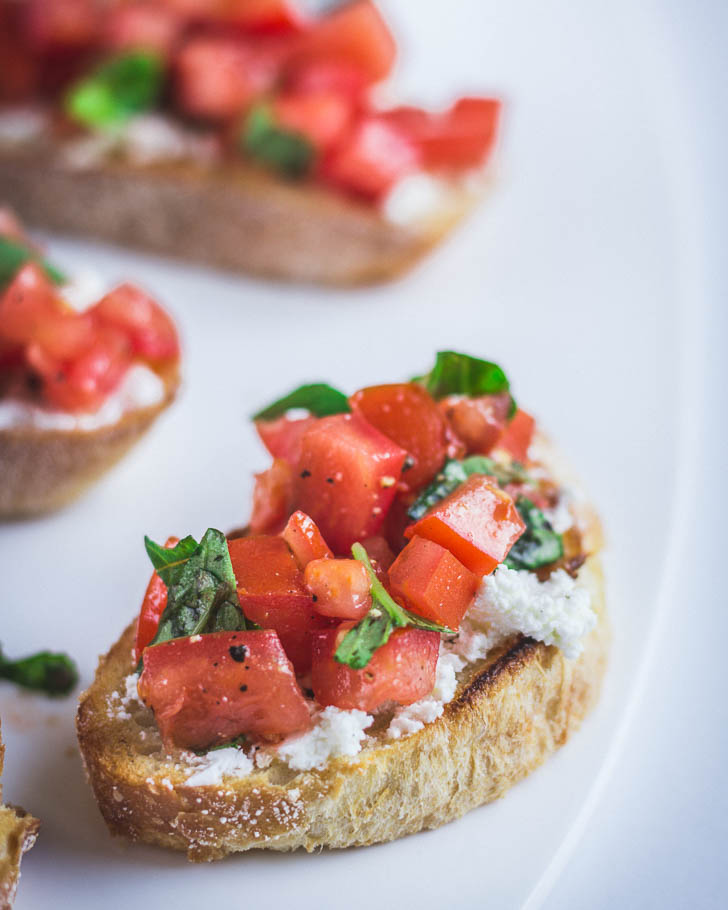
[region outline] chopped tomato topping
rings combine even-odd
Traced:
[[[289,93],[277,96],[272,103],[274,119],[283,128],[303,136],[318,150],[328,150],[341,138],[348,126],[351,118],[351,105],[343,95],[332,92]]]
[[[143,651],[149,644],[156,634],[162,614],[166,606],[168,590],[166,585],[155,571],[151,577],[146,590],[137,624],[134,654],[135,661],[139,660]],[[169,537],[164,545],[168,548],[175,546],[180,540],[176,537]]]
[[[267,449],[274,458],[281,458],[293,465],[297,464],[300,455],[302,435],[316,423],[317,418],[312,416],[299,419],[293,419],[283,416],[273,420],[259,420],[255,421],[256,430]]]
[[[329,548],[314,521],[302,511],[297,510],[290,517],[281,535],[291,550],[300,568],[304,570],[310,561],[333,557],[333,553]]]
[[[402,483],[408,490],[416,490],[428,483],[441,468],[446,456],[446,423],[435,402],[425,389],[412,383],[400,383],[368,387],[357,392],[349,399],[352,409],[363,416],[366,420],[408,452],[413,462],[402,475]]]
[[[307,672],[311,664],[311,637],[314,627],[313,598],[304,585],[303,575],[285,541],[281,537],[264,536],[233,539],[227,543],[238,587],[237,589],[241,607],[245,616],[264,628],[275,629],[287,655],[299,673]]]
[[[143,658],[144,668],[138,683],[139,695],[153,711],[165,746],[201,750],[227,742],[244,733],[264,739],[274,739],[306,729],[310,723],[309,712],[290,663],[275,632],[270,630],[236,632],[221,632],[176,639],[144,649]]]
[[[104,41],[109,47],[119,50],[144,50],[156,52],[166,58],[172,50],[182,30],[184,23],[181,15],[169,6],[150,0],[143,0],[111,8],[107,13],[104,25]]]
[[[270,468],[256,475],[253,493],[253,503],[250,521],[250,528],[253,534],[276,533],[281,530],[292,508],[294,484],[292,467],[284,459],[276,458]]]
[[[368,80],[365,72],[348,62],[340,61],[313,60],[305,62],[292,68],[286,77],[286,88],[298,93],[335,93],[348,99],[353,102],[361,102],[368,85]]]
[[[296,470],[295,505],[314,519],[333,552],[348,554],[353,543],[378,533],[395,494],[406,452],[357,414],[340,414],[319,419],[304,434],[301,443],[301,453]]]
[[[388,570],[394,561],[395,556],[385,537],[381,536],[372,536],[360,542],[366,551],[372,564],[373,569],[381,581],[386,582]]]
[[[124,283],[110,292],[89,310],[101,323],[116,327],[125,332],[130,341],[132,352],[142,358],[154,362],[176,359],[179,355],[179,341],[175,326],[168,314],[145,292],[132,284]]]
[[[53,319],[59,310],[55,289],[40,267],[33,263],[26,263],[15,275],[0,298],[0,335],[5,341],[25,344],[34,340],[35,334],[42,329],[47,319]]]
[[[528,451],[532,441],[535,425],[535,418],[519,408],[514,416],[504,429],[496,444],[497,448],[503,449],[511,454],[513,458],[522,463],[526,463],[528,459]]]
[[[462,396],[448,396],[439,403],[440,409],[448,420],[455,434],[463,443],[468,453],[488,454],[501,435],[506,424],[511,402],[510,395],[506,394],[490,395],[473,398]]]
[[[454,557],[450,551],[430,540],[414,536],[398,556],[388,572],[392,596],[402,600],[407,608],[417,614],[453,629],[457,629],[478,587],[479,579]]]
[[[248,31],[263,33],[278,33],[297,32],[302,29],[305,23],[304,16],[294,3],[287,0],[227,0],[222,5],[224,18],[234,24]]]
[[[418,535],[439,544],[448,550],[467,568],[478,576],[489,574],[498,564],[504,560],[515,541],[523,534],[525,527],[512,499],[489,478],[481,475],[475,475],[470,477],[448,496],[435,506],[422,518],[404,532],[408,538]]]
[[[356,670],[335,660],[334,655],[337,648],[354,623],[342,623],[339,628],[315,632],[313,646],[312,684],[316,700],[323,705],[334,705],[343,709],[358,709],[369,712],[373,711],[386,701],[394,701],[401,705],[411,704],[430,693],[434,687],[440,637],[439,633],[407,628],[394,630],[387,642],[376,650],[365,668]]]
[[[26,27],[29,40],[38,49],[61,46],[82,46],[91,44],[98,35],[102,12],[96,0],[34,0],[28,0],[26,14]]]
[[[369,579],[364,564],[354,559],[324,559],[315,559],[308,563],[304,572],[304,583],[314,598],[314,609],[323,615],[345,619],[361,619],[368,611],[372,602]]]

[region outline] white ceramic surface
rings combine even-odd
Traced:
[[[609,592],[615,647],[602,704],[571,744],[499,803],[473,812],[456,824],[385,846],[318,855],[250,855],[206,867],[188,866],[183,857],[151,848],[127,846],[110,840],[83,779],[72,726],[73,703],[54,704],[0,687],[0,714],[7,745],[5,792],[44,819],[42,837],[25,860],[17,910],[54,906],[125,908],[144,899],[181,909],[234,898],[262,906],[389,906],[414,896],[424,909],[457,898],[459,906],[517,907],[539,901],[558,872],[607,773],[655,618],[675,500],[664,493],[677,488],[678,326],[685,265],[678,205],[681,176],[670,153],[670,108],[654,109],[654,81],[667,61],[655,51],[648,74],[639,47],[653,40],[653,20],[630,11],[630,3],[464,2],[452,4],[445,18],[441,3],[388,3],[406,40],[400,87],[411,96],[446,100],[450,87],[499,91],[508,101],[499,183],[476,216],[414,274],[393,286],[346,292],[263,284],[81,242],[52,238],[52,248],[61,263],[99,268],[110,281],[131,275],[157,293],[178,317],[186,342],[185,387],[177,405],[128,459],[78,504],[51,518],[0,527],[0,594],[3,644],[13,654],[50,646],[75,654],[87,684],[96,660],[136,612],[149,571],[141,537],[238,525],[248,510],[251,471],[267,461],[245,416],[273,396],[304,379],[326,378],[346,389],[411,375],[427,366],[436,347],[462,348],[502,362],[520,400],[540,417],[579,470],[604,516],[609,540]]]

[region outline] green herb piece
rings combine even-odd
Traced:
[[[509,391],[509,382],[504,372],[497,364],[457,352],[449,351],[441,351],[436,354],[435,365],[429,373],[420,377],[415,377],[413,381],[423,385],[436,400],[451,395],[463,395],[471,397],[477,397],[485,395],[493,395]],[[516,402],[511,395],[509,414],[509,418],[516,414]]]
[[[542,511],[523,495],[516,500],[516,507],[526,526],[525,532],[514,544],[503,563],[511,569],[523,569],[532,570],[556,561],[563,556],[563,536],[554,531]]]
[[[287,411],[295,409],[304,409],[318,417],[349,412],[350,408],[347,396],[338,390],[325,383],[314,383],[300,386],[289,394],[277,400],[270,405],[253,415],[253,420],[271,420],[284,415]]]
[[[0,236],[0,289],[10,282],[20,268],[28,262],[38,263],[51,281],[58,285],[65,283],[66,279],[64,275],[50,263],[41,257],[34,251],[21,243],[8,237]]]
[[[182,560],[170,562],[167,566],[155,567],[162,577],[166,574],[169,579],[167,605],[162,615],[156,635],[150,645],[154,645],[176,638],[217,631],[240,631],[247,627],[237,596],[237,585],[230,558],[225,536],[218,530],[208,529],[192,553]],[[157,560],[161,552],[174,553],[173,549],[168,551],[149,541],[147,548]],[[193,538],[185,538],[175,549],[185,545],[179,555],[186,553]]]
[[[270,105],[258,104],[252,107],[245,120],[240,137],[241,149],[251,157],[286,177],[299,179],[309,172],[314,158],[314,148],[310,141],[302,134],[285,128],[276,123]]]
[[[231,740],[211,747],[200,750],[194,750],[198,756],[203,756],[211,752],[233,747],[241,747],[247,742],[245,734],[240,734]]]
[[[78,670],[73,660],[65,654],[43,651],[15,661],[9,660],[0,652],[0,678],[10,680],[25,688],[43,692],[52,696],[69,694],[78,682]]]
[[[370,593],[372,597],[372,606],[366,616],[348,632],[338,647],[334,656],[337,661],[356,669],[361,669],[367,665],[376,649],[387,642],[393,629],[409,626],[420,629],[439,632],[447,634],[453,634],[451,629],[413,614],[401,606],[392,598],[376,575],[366,550],[361,544],[355,543],[352,547],[352,556],[365,565],[370,583]]]
[[[65,104],[67,114],[75,121],[91,128],[104,128],[119,124],[135,114],[148,110],[155,105],[161,93],[164,79],[164,64],[160,56],[151,52],[135,51],[114,58],[102,64],[95,71],[72,86],[67,94]]]
[[[146,550],[157,573],[168,588],[177,582],[186,563],[198,547],[198,543],[191,535],[179,541],[173,548],[168,548],[158,544],[145,536],[144,540]]]
[[[529,476],[521,464],[515,461],[508,465],[504,465],[486,456],[475,455],[461,461],[455,460],[448,460],[430,485],[423,490],[408,510],[408,516],[414,521],[419,520],[434,506],[452,492],[471,475],[486,475],[493,476],[501,486],[514,482],[528,482]]]

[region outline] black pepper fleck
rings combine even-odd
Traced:
[[[229,653],[232,659],[237,662],[244,662],[245,658],[247,654],[247,649],[245,645],[236,645],[229,648]]]
[[[300,477],[304,479],[309,477],[311,476],[311,472],[309,470],[305,469],[300,473]]]
[[[239,687],[241,692],[246,692],[248,687],[246,684],[244,684]]]
[[[326,477],[326,482],[330,484],[334,484],[334,482],[335,482],[333,477],[328,477],[327,479]]]

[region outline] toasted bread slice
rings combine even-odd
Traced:
[[[271,278],[337,285],[353,285],[387,280],[402,274],[426,253],[473,206],[478,194],[465,190],[454,190],[448,203],[432,217],[407,226],[391,223],[374,207],[313,185],[290,183],[242,162],[208,166],[191,162],[137,166],[118,160],[80,169],[71,168],[49,142],[43,145],[0,150],[0,194],[29,224],[77,233],[183,259]]]
[[[578,660],[567,660],[559,649],[517,635],[459,674],[456,694],[440,718],[398,741],[385,738],[388,718],[379,718],[370,730],[371,740],[356,757],[331,759],[323,770],[295,772],[278,760],[243,777],[228,776],[218,785],[186,786],[190,762],[181,751],[170,755],[162,749],[152,713],[143,706],[119,712],[113,709],[132,669],[133,624],[100,662],[93,685],[82,695],[76,723],[87,772],[102,813],[113,834],[187,851],[189,860],[214,860],[232,852],[258,848],[285,850],[374,844],[440,825],[498,797],[567,741],[597,698],[604,669],[609,635],[604,604],[603,581],[598,556],[591,555],[578,573],[581,582],[589,586],[598,619]],[[596,525],[586,534],[589,549],[599,542]]]
[[[129,411],[118,422],[91,430],[55,430],[21,426],[0,429],[0,518],[24,517],[57,509],[74,499],[118,461],[142,436],[175,396],[179,381],[176,368],[164,375],[165,397],[156,405]]]
[[[21,809],[0,804],[0,910],[5,910],[12,905],[20,875],[20,863],[23,853],[30,849],[35,842],[40,824],[38,820]],[[0,773],[2,772],[4,753],[4,746],[0,740]]]

